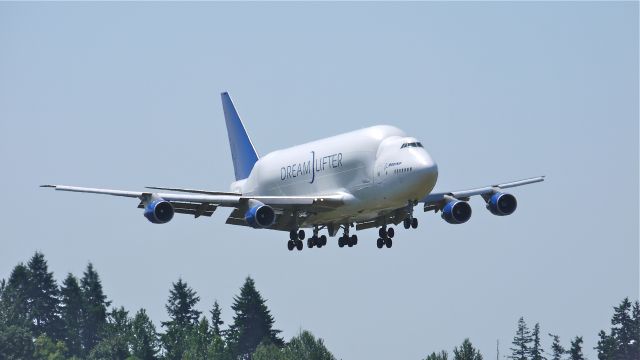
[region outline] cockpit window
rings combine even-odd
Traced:
[[[423,148],[423,145],[419,142],[412,142],[408,143],[403,143],[401,147],[402,150],[402,148],[411,147],[418,147]]]

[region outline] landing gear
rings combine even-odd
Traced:
[[[418,219],[416,218],[412,218],[411,222],[411,226],[414,230],[415,229],[418,227]]]
[[[409,218],[408,218],[403,221],[404,228],[407,229],[411,228],[416,229],[418,226],[418,219],[413,217]]]
[[[293,249],[302,250],[303,248],[303,242],[300,240],[289,240],[287,244],[287,247],[289,251],[292,251]]]
[[[300,231],[292,230],[289,235],[290,235],[290,239],[287,244],[288,251],[292,251],[295,247],[298,251],[302,250],[304,245],[302,239],[303,241],[305,237],[305,233],[304,230],[298,230]]]
[[[344,234],[338,240],[338,244],[340,248],[344,247],[345,245],[349,247],[354,247],[352,246],[357,245],[358,241],[357,235],[349,235],[349,230],[350,224],[343,225],[344,229]]]
[[[394,229],[391,227],[387,228],[386,225],[379,229],[379,237],[376,244],[379,249],[381,249],[384,245],[388,248],[392,248],[392,238],[394,237],[395,233]]]
[[[318,232],[319,230],[317,226],[315,226],[313,230],[313,235],[307,241],[307,248],[311,248],[315,247],[320,248],[326,245],[327,239],[326,235],[318,236]]]

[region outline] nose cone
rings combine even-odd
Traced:
[[[436,183],[438,175],[438,168],[436,163],[426,151],[421,151],[416,157],[416,169],[419,175],[421,182],[429,192],[432,190]]]

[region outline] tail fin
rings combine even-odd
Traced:
[[[254,165],[258,161],[258,156],[250,139],[238,114],[228,93],[224,91],[221,95],[223,108],[231,152],[234,168],[236,180],[246,179],[250,174]]]

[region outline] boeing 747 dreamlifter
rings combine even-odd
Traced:
[[[414,207],[422,203],[424,211],[440,212],[443,219],[450,224],[462,224],[470,219],[472,211],[468,201],[471,196],[481,195],[492,214],[500,216],[510,215],[516,210],[517,202],[515,196],[503,192],[504,189],[544,181],[543,176],[462,191],[432,193],[438,177],[437,165],[418,140],[393,126],[381,125],[354,131],[276,151],[259,157],[227,92],[221,94],[236,181],[231,184],[229,192],[176,188],[148,187],[149,191],[140,192],[57,185],[43,185],[57,190],[101,194],[137,198],[146,218],[155,225],[170,222],[175,213],[192,215],[196,217],[211,216],[218,207],[234,208],[225,223],[263,229],[289,231],[288,250],[303,250],[304,228],[310,228],[313,234],[307,241],[307,246],[321,248],[327,244],[327,237],[318,233],[325,228],[332,238],[342,230],[338,245],[352,247],[358,243],[358,237],[350,231],[379,227],[378,248],[391,247],[395,232],[392,226],[402,223],[405,229],[417,228],[418,220],[414,215]]]

